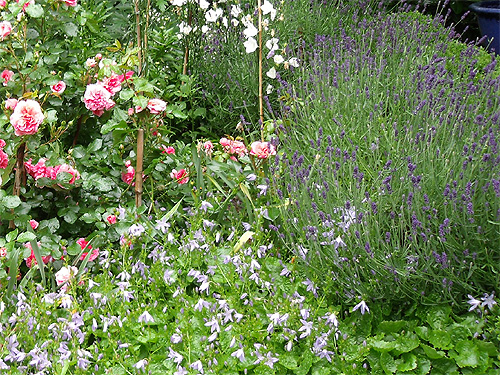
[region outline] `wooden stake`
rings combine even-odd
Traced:
[[[258,57],[259,61],[259,111],[261,126],[261,141],[264,141],[264,132],[263,126],[264,122],[263,113],[263,79],[262,68],[263,70],[262,63],[262,19],[261,0],[258,0],[258,31],[259,35],[258,39],[259,47],[259,53]]]
[[[24,162],[25,150],[26,146],[24,142],[19,145],[17,152],[16,159],[16,163],[15,176],[13,190],[13,195],[20,196],[21,186],[26,183],[26,175],[24,166]],[[9,225],[9,229],[14,229],[15,225],[14,220],[10,220]]]
[[[144,132],[143,128],[138,130],[137,145],[137,153],[136,151],[137,158],[135,174],[135,189],[136,203],[136,207],[142,206],[143,179],[143,166],[144,144]]]
[[[141,76],[142,74],[142,41],[141,36],[140,19],[139,0],[135,0],[135,6],[136,24],[137,44],[138,50],[139,70],[138,75]]]

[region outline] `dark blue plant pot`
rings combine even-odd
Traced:
[[[470,9],[477,14],[480,30],[482,35],[487,37],[489,45],[488,49],[491,52],[495,52],[497,55],[500,54],[500,0],[495,0],[493,1],[483,1],[471,4]]]

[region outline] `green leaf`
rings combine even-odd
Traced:
[[[1,203],[8,209],[12,209],[18,207],[21,203],[21,201],[19,197],[14,195],[10,195],[2,198]]]
[[[137,93],[138,92],[142,92],[154,94],[154,86],[148,82],[149,81],[143,78],[136,78],[134,81],[134,87]],[[142,106],[140,107],[144,108],[147,106]]]
[[[22,242],[20,243],[28,242],[36,240],[36,236],[34,233],[28,232],[24,232],[20,234],[17,239],[17,242]]]
[[[28,15],[33,18],[39,18],[43,16],[44,15],[44,11],[42,6],[38,4],[30,4],[25,10]]]
[[[378,340],[374,338],[368,338],[367,343],[369,346],[379,352],[388,352],[392,350],[396,347],[396,341],[392,341]]]
[[[380,364],[382,368],[386,374],[391,374],[396,372],[397,368],[394,358],[387,352],[382,352],[380,358]]]
[[[413,370],[417,367],[417,358],[414,354],[408,353],[404,353],[401,359],[396,360],[397,366],[397,370],[400,371],[405,372]]]
[[[418,347],[420,343],[420,341],[418,337],[415,333],[412,332],[408,332],[404,335],[402,335],[397,338],[396,343],[397,343],[395,347],[395,354],[399,355],[403,353],[407,353]]]
[[[141,95],[139,96],[134,96],[133,99],[133,105],[136,106],[140,107],[143,109],[147,108],[147,105],[149,100],[148,98]]]
[[[408,323],[408,322],[403,320],[399,320],[397,321],[383,321],[377,326],[376,333],[382,332],[387,333],[393,333],[400,332],[402,329],[407,327]]]
[[[420,346],[423,350],[428,358],[433,359],[444,358],[445,356],[445,352],[441,351],[438,351],[434,348],[425,344],[421,343],[420,342]]]
[[[78,26],[73,23],[69,22],[64,24],[64,30],[66,34],[67,35],[71,37],[76,37],[78,34]]]
[[[282,354],[279,358],[279,363],[286,368],[292,370],[297,368],[297,361],[295,357],[292,354],[288,353],[284,353],[286,354]]]
[[[307,375],[313,363],[313,359],[312,354],[309,350],[306,350],[302,356],[302,360],[299,367],[293,371],[297,375]]]
[[[434,346],[437,348],[444,349],[450,349],[454,346],[451,342],[451,337],[449,333],[445,331],[439,330],[432,330],[429,334],[429,342]]]
[[[455,345],[456,354],[453,352],[450,353],[450,357],[454,358],[458,366],[462,368],[465,367],[477,367],[480,363],[479,353],[479,349],[474,342],[467,340],[462,340]]]
[[[130,99],[134,96],[134,91],[130,89],[124,89],[122,90],[121,90],[119,95],[120,99],[126,101]]]
[[[88,153],[98,151],[102,146],[102,139],[98,138],[97,137],[87,148]]]
[[[18,234],[18,230],[17,228],[7,234],[6,236],[6,240],[8,243],[11,242],[15,241],[16,238]]]

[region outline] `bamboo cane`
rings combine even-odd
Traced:
[[[13,191],[13,195],[20,196],[21,186],[25,184],[26,180],[26,177],[24,165],[24,160],[25,150],[26,146],[24,142],[19,145],[16,156],[16,165],[14,182]],[[15,225],[14,220],[10,220],[9,225],[9,229],[14,229]]]

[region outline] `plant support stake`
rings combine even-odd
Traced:
[[[143,128],[138,130],[137,145],[137,158],[135,176],[135,187],[136,207],[140,207],[142,203],[143,181],[143,164],[144,142],[144,132]]]

